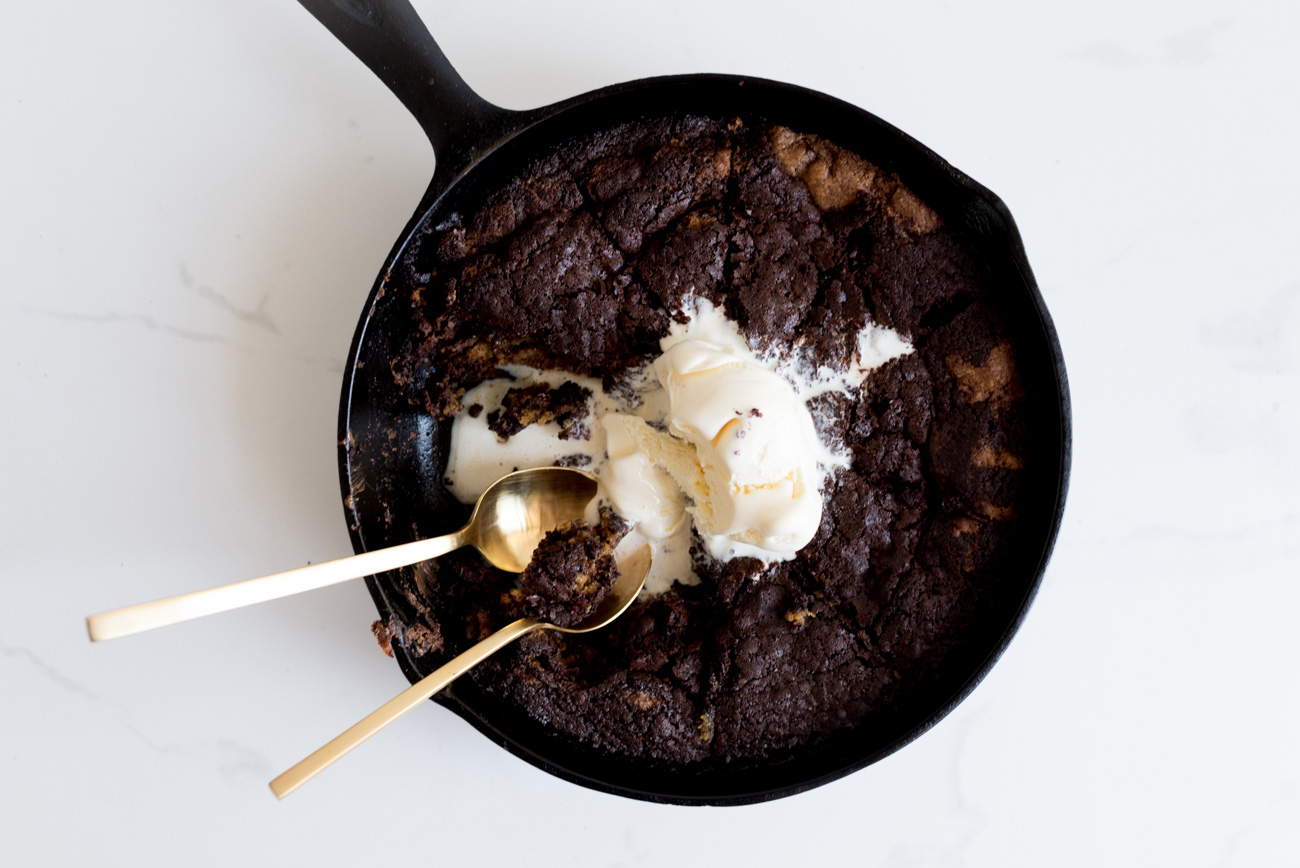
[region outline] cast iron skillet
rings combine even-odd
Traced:
[[[388,362],[407,342],[414,327],[406,300],[418,265],[418,245],[449,213],[468,212],[530,161],[566,140],[637,119],[688,113],[774,123],[823,136],[896,173],[956,231],[974,256],[1012,331],[1021,375],[1030,394],[1037,395],[1035,474],[1021,544],[964,653],[944,664],[948,675],[907,707],[808,748],[762,761],[707,764],[688,771],[641,760],[612,757],[574,743],[463,680],[435,698],[507,750],[560,777],[599,790],[657,802],[724,805],[744,804],[786,796],[823,784],[877,761],[925,732],[967,696],[1004,650],[1028,609],[1045,569],[1064,507],[1070,456],[1069,399],[1060,347],[1008,210],[996,197],[907,135],[861,109],[819,93],[782,83],[724,75],[683,75],[629,82],[592,92],[549,106],[515,113],[485,102],[459,77],[406,0],[299,0],[391,89],[426,131],[437,157],[433,179],[378,275],[354,337],[342,393],[339,454],[342,489],[353,546],[359,552],[455,529],[466,511],[445,493],[441,480],[447,435],[397,391]],[[421,654],[417,605],[420,571],[413,568],[366,579],[382,619],[406,627],[392,645],[403,672],[414,682],[434,667]]]

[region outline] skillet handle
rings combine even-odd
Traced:
[[[513,112],[493,105],[475,93],[453,68],[408,0],[298,0],[315,17],[360,60],[381,79],[415,117],[429,137],[441,172],[465,168],[484,146],[492,144],[511,130]]]

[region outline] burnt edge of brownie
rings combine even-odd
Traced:
[[[759,350],[800,341],[814,364],[842,365],[851,357],[853,336],[869,319],[908,335],[916,351],[875,371],[860,397],[822,396],[815,406],[822,435],[851,452],[853,464],[827,484],[822,528],[796,560],[766,568],[751,558],[715,563],[697,545],[693,564],[702,581],[637,604],[605,632],[586,636],[534,635],[480,667],[471,678],[551,729],[609,752],[679,763],[773,757],[906,707],[933,688],[976,633],[979,613],[996,597],[998,572],[1016,538],[1021,481],[1031,466],[1026,392],[1016,369],[1014,345],[959,238],[897,178],[825,140],[784,129],[689,117],[625,125],[570,144],[523,171],[476,209],[432,229],[413,255],[415,280],[407,290],[420,332],[391,365],[395,382],[436,420],[456,414],[464,390],[511,362],[600,377],[616,391],[621,373],[655,355],[673,315],[692,296],[720,305]],[[438,663],[501,626],[511,613],[501,600],[515,580],[461,551],[428,566],[408,596],[418,623],[382,628],[387,642],[400,641],[421,665]]]

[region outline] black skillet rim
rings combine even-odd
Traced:
[[[969,207],[980,212],[969,219],[980,226],[986,242],[1005,245],[1004,254],[1032,304],[1032,319],[1041,332],[1052,370],[1046,373],[1056,390],[1059,406],[1059,470],[1052,509],[1035,568],[1002,631],[964,681],[935,704],[931,713],[913,723],[880,747],[820,773],[771,786],[749,786],[744,792],[691,794],[687,789],[668,792],[612,782],[574,769],[516,741],[491,721],[491,716],[467,704],[453,689],[434,698],[509,752],[558,777],[595,790],[648,801],[687,805],[744,805],[793,795],[838,779],[886,757],[925,733],[963,701],[989,672],[1020,627],[1039,588],[1060,526],[1068,487],[1071,451],[1071,412],[1065,366],[1057,334],[1030,269],[1019,233],[1009,212],[1000,199],[915,140],[863,109],[814,91],[787,84],[748,77],[717,75],[688,75],[636,80],[595,91],[528,114],[516,132],[476,155],[472,163],[449,180],[437,175],[388,257],[370,293],[352,341],[343,386],[339,420],[339,470],[345,512],[354,551],[365,552],[364,517],[351,498],[348,440],[358,359],[372,315],[394,263],[399,262],[424,218],[442,204],[443,197],[487,158],[538,125],[571,110],[635,92],[648,93],[672,87],[727,86],[770,94],[776,99],[796,99],[806,107],[822,106],[829,112],[849,114],[875,134],[890,138],[892,146],[966,194]],[[365,580],[383,621],[393,612],[382,583],[372,575]],[[402,653],[397,658],[406,677],[413,682],[421,676]],[[682,782],[689,785],[690,773],[682,773]]]

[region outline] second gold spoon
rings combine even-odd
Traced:
[[[650,546],[641,546],[620,557],[617,564],[620,576],[595,611],[580,623],[570,627],[561,627],[531,618],[520,619],[507,625],[435,670],[272,781],[270,786],[276,797],[282,799],[378,732],[450,684],[457,678],[511,643],[537,630],[547,629],[569,634],[587,633],[606,626],[626,611],[644,586],[651,562]]]

